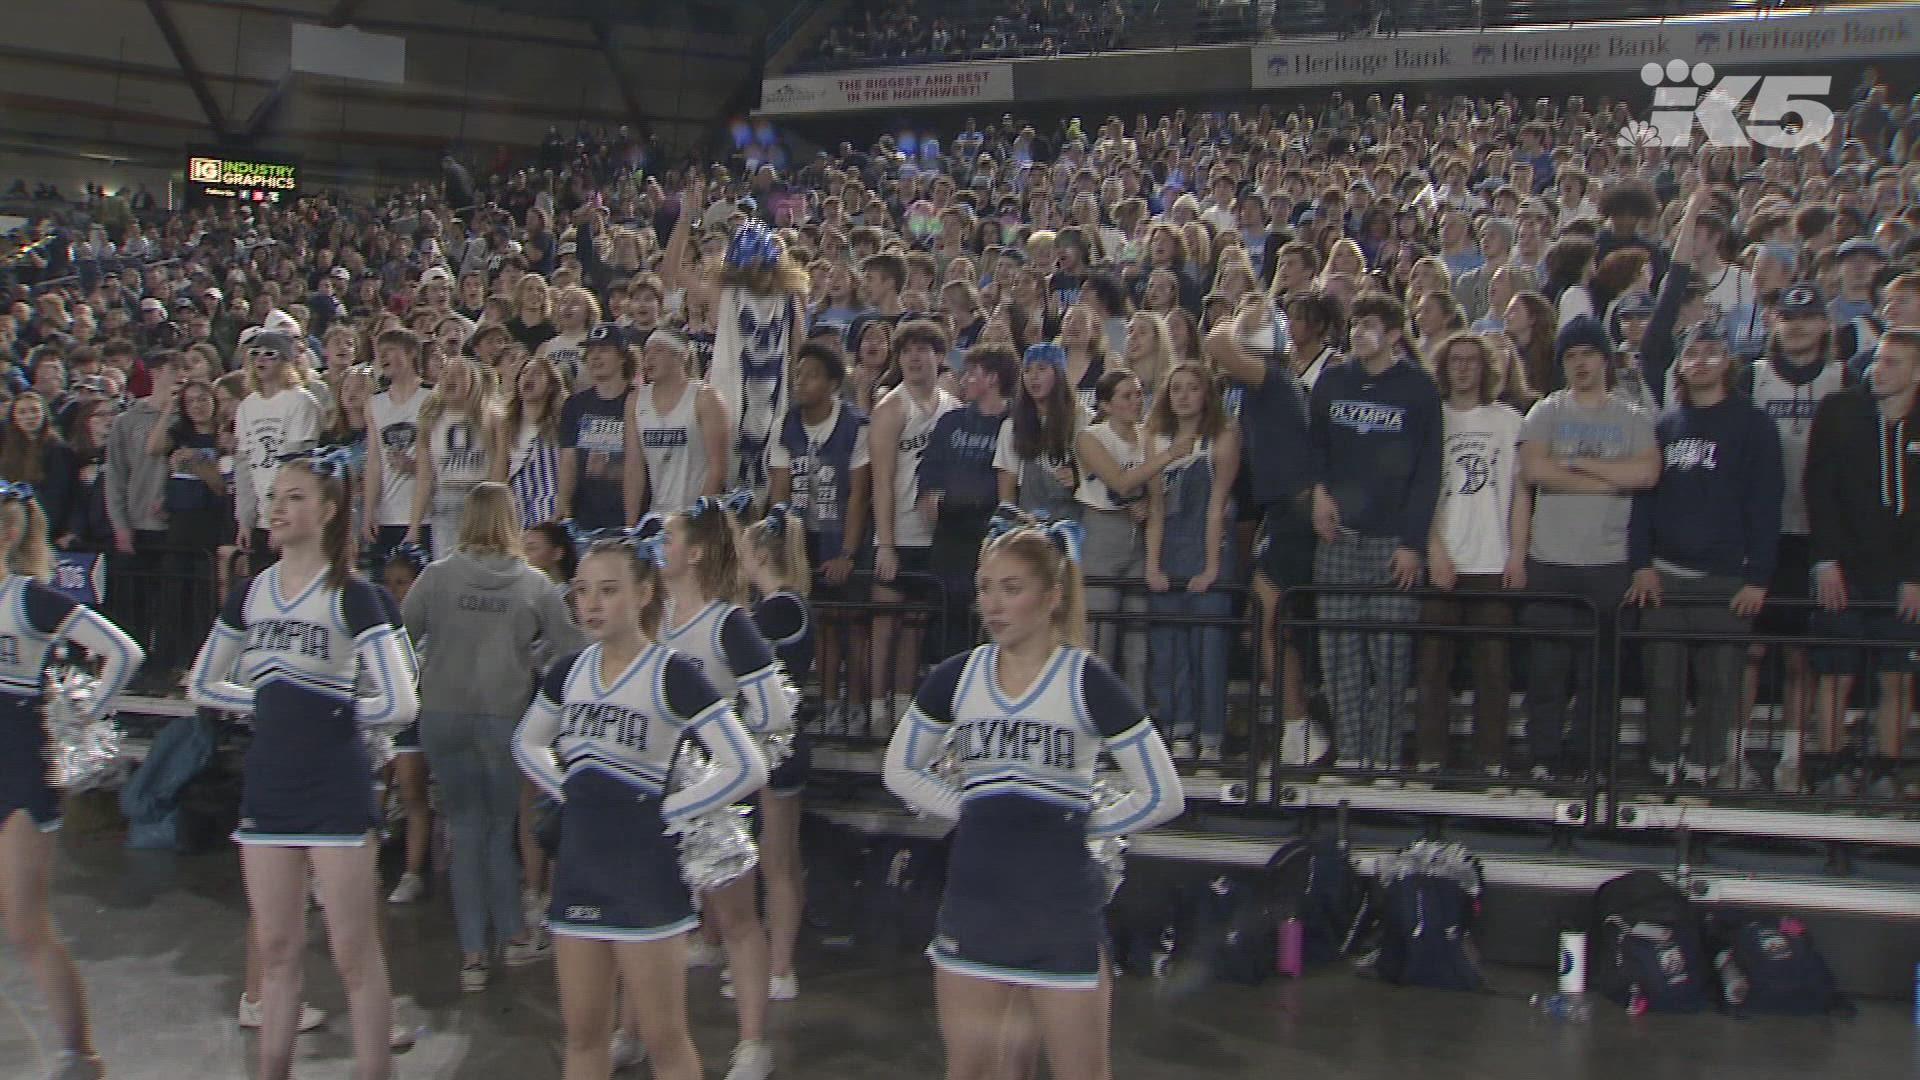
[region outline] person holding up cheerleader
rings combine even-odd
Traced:
[[[1103,952],[1105,883],[1086,845],[1089,839],[1145,830],[1179,815],[1184,805],[1181,783],[1164,744],[1139,703],[1106,663],[1085,649],[1086,623],[1076,524],[1062,521],[1040,529],[1015,508],[1005,508],[983,544],[977,575],[979,609],[991,642],[944,661],[928,676],[889,746],[883,775],[887,788],[922,813],[959,822],[952,839],[947,885],[929,955],[935,964],[938,1012],[951,1077],[989,1076],[1020,1055],[1009,1045],[1016,1015],[1038,1027],[1051,1075],[1058,1080],[1107,1080],[1110,1076],[1110,982]],[[1093,812],[1095,762],[1103,750],[1119,767],[1130,791]],[[957,765],[957,780],[944,779],[934,768],[945,757]]]
[[[617,971],[627,989],[629,1007],[661,1080],[695,1080],[703,1075],[686,1015],[686,933],[698,924],[673,836],[691,816],[729,805],[766,783],[765,764],[754,740],[693,659],[656,642],[663,597],[657,542],[624,539],[594,542],[580,566],[572,592],[579,620],[592,645],[553,664],[515,736],[514,755],[522,770],[563,807],[550,910],[565,1040],[563,1080],[603,1080],[609,1075],[614,996],[606,992]],[[686,738],[704,747],[715,766],[710,776],[670,795],[665,791],[676,748]]]
[[[0,639],[14,646],[0,651],[0,732],[0,909],[14,953],[35,977],[62,1043],[50,1080],[93,1080],[106,1074],[93,1045],[84,989],[69,951],[57,935],[50,916],[51,869],[61,817],[61,797],[48,771],[53,735],[44,720],[44,676],[49,652],[62,641],[80,646],[103,663],[92,703],[94,721],[106,713],[144,658],[141,648],[113,623],[46,584],[53,571],[45,518],[30,486],[0,483],[0,556],[4,556],[4,576],[0,576]]]
[[[403,634],[375,586],[351,571],[353,544],[345,485],[349,455],[335,450],[289,455],[274,475],[264,511],[270,539],[281,559],[230,597],[190,672],[189,694],[198,706],[252,715],[254,738],[244,763],[241,818],[235,835],[263,964],[258,1072],[262,1080],[286,1080],[290,1073],[300,1001],[309,869],[322,907],[335,962],[346,988],[352,1022],[355,1080],[385,1080],[391,1069],[391,990],[376,917],[377,847],[372,841],[376,823],[365,730],[394,731],[413,722],[418,704]]]
[[[814,623],[807,601],[811,577],[801,522],[784,504],[774,504],[762,520],[744,529],[740,554],[744,575],[754,595],[753,614],[756,625],[770,644],[790,685],[799,686],[809,678],[815,660]],[[766,919],[770,935],[769,998],[779,1002],[797,997],[797,981],[792,962],[804,905],[803,878],[799,838],[800,796],[806,784],[810,758],[804,735],[796,726],[791,756],[772,771],[760,801],[760,869],[766,893]]]
[[[737,604],[744,592],[731,503],[744,508],[744,491],[724,501],[708,496],[699,497],[687,511],[668,516],[660,536],[667,609],[660,638],[662,643],[695,659],[726,701],[741,701],[743,721],[758,746],[793,737],[794,696],[786,685],[773,651],[749,612]],[[769,990],[769,938],[757,911],[757,876],[749,873],[725,888],[703,895],[703,911],[715,917],[731,970],[739,1014],[740,1042],[734,1053],[727,1080],[763,1080],[772,1073],[771,1049],[765,1037]]]

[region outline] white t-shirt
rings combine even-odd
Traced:
[[[1502,574],[1509,556],[1509,517],[1519,472],[1518,439],[1523,419],[1513,408],[1498,402],[1463,411],[1443,404],[1444,428],[1443,471],[1439,508],[1442,541],[1459,574]]]
[[[943,389],[936,387],[931,407],[923,407],[906,388],[894,391],[901,399],[905,414],[897,446],[894,482],[894,540],[896,547],[921,548],[932,543],[932,529],[917,512],[918,484],[918,469],[935,424],[946,412],[963,407],[959,400]],[[1003,432],[1001,447],[1006,446],[1006,438]]]
[[[541,344],[535,356],[551,359],[565,377],[569,386],[580,386],[580,368],[584,355],[586,333],[569,335],[559,335]]]
[[[299,452],[314,445],[319,433],[320,409],[311,395],[301,387],[291,387],[266,398],[257,392],[242,400],[235,414],[235,431],[240,467],[236,470],[237,521],[265,529],[268,499],[280,455]]]
[[[370,429],[369,452],[382,453],[381,472],[382,485],[376,512],[375,526],[407,526],[410,522],[414,493],[413,465],[417,460],[420,438],[418,419],[420,409],[429,392],[423,387],[419,387],[403,402],[396,401],[390,390],[375,394],[369,403]]]
[[[1126,471],[1136,468],[1145,462],[1146,441],[1136,428],[1136,441],[1129,445],[1105,420],[1085,429],[1087,433],[1100,443],[1120,470]],[[1086,469],[1076,495],[1078,501],[1089,508],[1108,511],[1122,509],[1124,504],[1137,501],[1138,496],[1123,501],[1116,499],[1105,482],[1090,470]]]

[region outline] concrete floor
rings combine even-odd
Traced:
[[[1115,1073],[1119,1078],[1339,1077],[1519,1080],[1863,1077],[1920,1077],[1920,1041],[1906,1005],[1870,1001],[1851,1022],[1808,1019],[1737,1021],[1715,1015],[1632,1019],[1602,1003],[1591,1025],[1575,1026],[1534,1017],[1525,998],[1548,983],[1544,971],[1502,970],[1499,996],[1463,995],[1379,986],[1331,968],[1300,981],[1274,981],[1258,989],[1122,981],[1115,1006]],[[242,901],[232,850],[202,857],[123,851],[113,839],[72,839],[62,856],[56,886],[56,917],[76,951],[92,996],[99,1043],[115,1080],[239,1080],[250,1075],[250,1042],[230,1020],[240,985]],[[397,1079],[558,1078],[557,1007],[547,967],[501,975],[483,995],[460,994],[451,920],[440,895],[391,919],[393,977],[405,1019],[423,1029],[417,1047],[396,1059]],[[935,1080],[942,1071],[925,961],[834,952],[809,942],[802,958],[800,1001],[774,1007],[781,1078]],[[39,1080],[48,1033],[44,1011],[22,967],[0,949],[0,1080]],[[732,1015],[712,972],[698,972],[693,981],[694,1030],[711,1078],[721,1076],[732,1041]],[[297,1075],[305,1080],[349,1077],[344,1012],[326,1030],[303,1038]],[[308,978],[311,1001],[336,1012],[342,1003],[316,921]]]

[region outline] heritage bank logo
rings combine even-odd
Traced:
[[[1674,58],[1664,64],[1648,62],[1640,71],[1642,81],[1654,90],[1653,106],[1646,120],[1636,121],[1622,131],[1618,140],[1623,147],[1673,147],[1690,145],[1697,124],[1712,147],[1739,147],[1754,144],[1789,150],[1824,141],[1836,120],[1832,109],[1822,100],[1832,89],[1829,75],[1718,75],[1711,64]]]

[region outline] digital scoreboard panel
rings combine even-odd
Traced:
[[[237,157],[210,151],[189,151],[185,178],[189,193],[196,199],[218,199],[270,205],[290,203],[297,196],[299,167],[296,162],[255,157]]]

